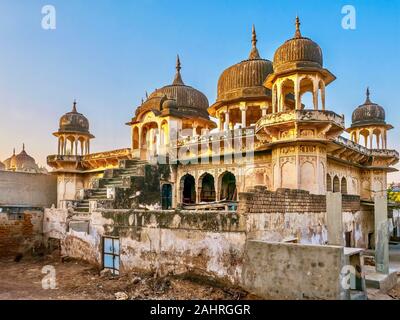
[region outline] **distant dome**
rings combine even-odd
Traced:
[[[322,51],[318,44],[308,38],[302,36],[300,32],[300,22],[298,16],[296,19],[296,32],[294,38],[288,40],[275,51],[273,62],[274,72],[277,73],[292,69],[294,67],[300,68],[303,67],[309,67],[322,68],[323,64],[323,58]]]
[[[5,169],[7,170],[11,170],[16,168],[16,160],[15,149],[14,147],[13,154],[13,155],[5,160],[4,161]]]
[[[38,169],[38,167],[34,158],[28,155],[25,150],[25,146],[23,146],[23,150],[15,157],[16,165],[17,170],[24,171],[26,171]]]
[[[34,158],[27,154],[25,150],[25,145],[23,145],[23,149],[20,153],[16,155],[15,152],[15,148],[12,156],[4,161],[5,169],[5,170],[14,171],[35,172],[39,172],[40,170]]]
[[[386,124],[385,119],[385,111],[383,107],[377,104],[370,101],[370,93],[368,88],[367,90],[367,95],[365,103],[361,105],[355,109],[352,115],[352,127],[357,126],[369,125],[380,124]]]
[[[240,62],[230,67],[223,71],[218,81],[217,96],[217,101],[236,98],[248,95],[266,95],[269,90],[264,87],[263,84],[268,75],[273,72],[272,62],[261,58],[256,46],[257,40],[254,26],[253,25],[252,36],[252,49],[248,59]]]
[[[89,122],[87,118],[83,115],[82,114],[77,112],[76,105],[76,101],[74,101],[72,111],[67,113],[60,118],[59,125],[59,132],[70,132],[89,133]]]

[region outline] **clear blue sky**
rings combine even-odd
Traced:
[[[89,118],[92,131],[96,138],[92,145],[92,152],[130,146],[130,129],[123,124],[130,119],[146,90],[150,92],[172,81],[176,54],[181,54],[183,80],[205,93],[211,103],[215,100],[218,77],[225,68],[247,57],[250,49],[251,25],[256,24],[259,51],[264,58],[272,59],[275,49],[293,35],[295,14],[300,15],[302,34],[311,38],[321,46],[324,54],[324,64],[338,79],[327,88],[327,105],[329,109],[346,116],[346,122],[349,126],[352,109],[364,102],[366,85],[371,87],[371,99],[385,107],[388,121],[397,127],[389,133],[389,145],[398,150],[400,146],[399,80],[400,62],[400,1],[341,1],[337,0],[269,1],[224,1],[220,0],[206,1],[144,0],[140,1],[84,0],[48,0],[44,1],[2,0],[0,4],[0,159],[3,160],[10,155],[14,146],[19,150],[25,141],[28,152],[44,166],[46,155],[56,153],[58,143],[51,133],[57,130],[59,116],[70,110],[74,97],[78,102],[78,110]],[[55,5],[57,16],[57,28],[53,32],[41,29],[41,7],[48,4]],[[344,30],[341,26],[341,7],[350,3],[356,8],[357,20],[356,30]]]

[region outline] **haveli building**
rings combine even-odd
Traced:
[[[262,58],[258,52],[256,32],[253,26],[251,51],[248,58],[224,70],[218,80],[216,101],[210,105],[206,95],[183,82],[179,57],[176,64],[176,73],[172,83],[154,91],[138,106],[132,119],[127,123],[131,128],[131,144],[129,148],[90,154],[91,135],[88,118],[78,112],[75,101],[72,111],[61,117],[58,131],[54,133],[58,140],[58,154],[48,156],[47,161],[58,178],[58,208],[89,222],[87,233],[92,237],[84,251],[89,260],[105,264],[105,258],[101,256],[99,235],[121,240],[121,268],[126,269],[133,265],[149,267],[153,265],[144,253],[143,237],[136,234],[146,226],[165,228],[183,228],[180,232],[189,239],[192,235],[184,233],[189,229],[204,232],[202,240],[194,241],[184,249],[170,248],[171,243],[183,240],[169,232],[166,237],[172,237],[162,262],[176,269],[182,267],[180,259],[191,261],[185,266],[199,263],[193,252],[212,231],[214,240],[203,248],[207,252],[217,245],[224,249],[211,252],[204,269],[236,279],[240,268],[232,265],[231,259],[226,267],[225,253],[243,250],[242,231],[246,238],[280,241],[291,239],[301,243],[328,244],[326,196],[330,192],[343,194],[343,245],[365,248],[374,246],[374,198],[385,194],[387,187],[387,173],[395,170],[392,166],[400,160],[398,152],[388,148],[387,131],[393,127],[386,122],[384,108],[371,101],[369,89],[364,103],[354,110],[350,127],[346,128],[344,116],[336,114],[326,102],[327,86],[337,78],[324,66],[322,51],[318,44],[301,34],[300,22],[297,17],[294,37],[286,41],[276,50],[272,61]],[[308,92],[312,97],[312,105],[305,105],[303,98]],[[221,232],[235,232],[235,236],[215,235],[215,227]],[[73,255],[73,246],[64,238],[67,252]],[[122,252],[137,258],[122,257]],[[350,139],[341,136],[348,131]],[[150,240],[153,231],[146,231]],[[140,258],[134,248],[142,252]],[[51,210],[54,215],[63,212]]]

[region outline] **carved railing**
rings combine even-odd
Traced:
[[[219,141],[223,141],[231,139],[239,138],[254,137],[255,140],[255,130],[254,126],[250,126],[252,127],[241,128],[229,130],[221,131],[214,133],[210,133],[205,135],[195,136],[191,136],[180,138],[176,140],[171,141],[170,147],[175,148],[179,148],[185,146],[189,146],[205,144],[211,143],[211,144]]]
[[[110,151],[94,153],[87,155],[84,156],[83,159],[85,161],[95,160],[107,158],[116,158],[120,157],[129,156],[131,155],[131,149],[129,148],[122,148],[124,149],[119,149]]]
[[[72,162],[80,161],[82,160],[82,156],[70,155],[51,155],[47,156],[47,162],[63,161],[67,161]]]
[[[365,155],[370,156],[382,156],[399,158],[399,152],[395,150],[383,149],[369,149],[356,143],[353,141],[341,136],[338,136],[334,141],[339,144],[343,146],[347,147]]]
[[[282,112],[269,114],[263,117],[256,123],[255,130],[257,133],[262,127],[274,125],[282,123],[291,122],[298,121],[296,122],[306,121],[310,121],[331,122],[335,123],[338,127],[345,127],[344,117],[339,115],[334,112],[330,111],[314,110],[291,110],[293,111]]]

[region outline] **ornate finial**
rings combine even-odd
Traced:
[[[145,93],[146,99],[148,99],[148,92],[146,90]]]
[[[15,151],[15,146],[13,149],[13,154],[14,156],[16,152]]]
[[[25,144],[23,142],[23,146],[22,151],[25,151]]]
[[[72,112],[76,113],[77,112],[76,105],[77,103],[75,98],[73,104],[73,108]]]
[[[180,60],[179,55],[177,55],[176,66],[176,74],[173,83],[173,85],[184,85],[183,80],[182,80],[180,72],[181,68],[181,64]]]
[[[296,18],[296,22],[295,23],[296,27],[295,38],[301,38],[300,25],[301,25],[300,20],[297,14]]]
[[[252,48],[249,56],[249,60],[256,59],[260,59],[260,56],[258,50],[256,46],[257,42],[257,39],[256,32],[254,24],[253,23],[252,30]]]
[[[141,98],[141,105],[143,105],[144,101],[144,100],[145,99]]]
[[[370,92],[369,87],[367,87],[366,94],[366,102],[364,103],[370,103],[371,102],[370,99]]]

